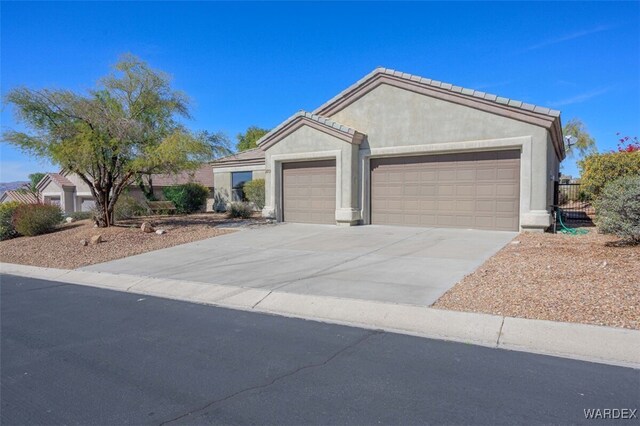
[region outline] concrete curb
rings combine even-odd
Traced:
[[[425,337],[475,344],[490,347],[538,353],[635,368],[640,368],[640,331],[626,329],[498,316],[485,314],[451,311],[422,307],[362,300],[319,296],[303,295],[257,289],[128,275],[58,269],[0,263],[0,273],[102,288],[224,307],[382,330]]]

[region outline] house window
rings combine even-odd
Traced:
[[[245,183],[252,180],[252,172],[248,171],[249,172],[232,172],[232,201],[246,201],[246,197],[243,189]]]

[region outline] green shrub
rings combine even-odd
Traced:
[[[594,154],[588,156],[579,162],[581,170],[581,183],[587,199],[596,200],[604,188],[606,184],[624,176],[636,176],[640,175],[640,151],[632,152],[614,152],[602,154]]]
[[[172,186],[163,188],[163,193],[166,200],[173,202],[176,208],[176,212],[181,214],[197,212],[203,208],[209,195],[209,189],[206,187],[198,183],[188,183],[182,185]]]
[[[75,220],[82,220],[91,219],[94,217],[95,213],[91,211],[76,211],[78,212],[73,212],[66,216],[73,218]]]
[[[265,205],[265,179],[255,179],[245,183],[243,188],[246,198],[256,206],[260,211]]]
[[[605,233],[614,234],[624,239],[637,244],[640,243],[640,176],[627,176],[606,184],[595,205],[596,209],[596,222],[601,232]]]
[[[117,200],[114,209],[114,214],[115,220],[123,220],[132,218],[137,216],[141,216],[147,213],[147,211],[145,207],[131,195],[125,193],[120,195]]]
[[[228,211],[229,217],[234,218],[250,218],[253,213],[253,209],[250,203],[244,202],[235,202],[230,204]]]
[[[16,209],[22,205],[21,203],[14,201],[2,203],[0,205],[0,241],[16,237],[18,234],[13,223],[13,216]]]
[[[63,218],[62,212],[58,206],[43,204],[23,204],[16,209],[13,215],[13,223],[18,234],[26,236],[33,236],[43,234],[51,231],[62,222]]]

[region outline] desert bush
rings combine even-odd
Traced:
[[[73,218],[75,220],[82,220],[91,219],[94,217],[95,213],[92,211],[76,211],[78,212],[73,212],[66,216]]]
[[[173,202],[176,208],[176,212],[181,214],[197,212],[202,209],[210,192],[208,188],[198,183],[187,183],[187,184],[172,186],[163,188],[164,197],[169,201]]]
[[[62,222],[63,218],[62,212],[58,206],[45,204],[23,204],[16,209],[13,215],[13,223],[18,234],[26,236],[33,236],[43,234],[51,231]]]
[[[640,175],[640,151],[636,151],[628,152],[624,151],[622,152],[615,152],[589,155],[581,161],[579,163],[581,170],[581,183],[587,199],[596,200],[604,188],[606,184],[624,176],[636,176]]]
[[[261,210],[265,205],[265,179],[255,179],[245,183],[243,189],[246,197],[248,201],[252,202],[257,208]]]
[[[147,213],[147,209],[137,200],[132,196],[128,194],[123,194],[119,196],[115,206],[114,211],[115,220],[123,220],[132,218],[137,216],[141,216]]]
[[[234,202],[229,205],[228,212],[229,217],[234,218],[248,218],[252,216],[253,209],[250,203],[244,202]]]
[[[13,216],[16,209],[22,205],[21,203],[14,201],[2,203],[0,205],[0,241],[16,237],[18,234],[13,223]]]
[[[637,244],[640,243],[640,175],[620,178],[607,184],[602,191],[595,205],[596,209],[596,222],[601,232],[605,233],[614,234],[624,239]]]

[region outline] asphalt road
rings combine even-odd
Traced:
[[[595,423],[585,420],[583,409],[640,408],[640,371],[630,369],[320,323],[212,307],[59,283],[2,275],[1,280],[1,424],[233,424],[470,424]],[[637,419],[625,424],[639,424]]]

